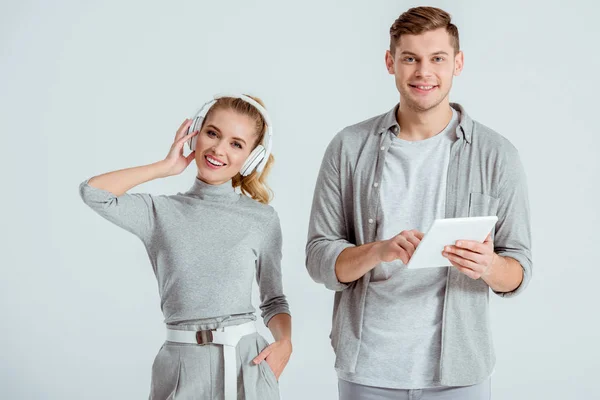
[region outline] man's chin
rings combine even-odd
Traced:
[[[439,99],[435,101],[415,101],[411,99],[407,99],[406,104],[409,109],[419,112],[427,112],[433,110],[441,104],[443,99]]]

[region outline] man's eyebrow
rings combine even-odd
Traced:
[[[431,54],[431,56],[438,55],[449,55],[446,51],[440,50],[441,51],[437,51]],[[403,51],[400,54],[417,56],[418,55],[410,51],[405,51],[407,50]]]

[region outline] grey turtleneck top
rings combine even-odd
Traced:
[[[254,273],[259,286],[261,315],[266,326],[273,315],[290,312],[282,287],[281,264],[282,235],[278,215],[271,206],[265,205],[235,191],[230,181],[220,185],[208,185],[197,178],[189,191],[175,195],[125,194],[118,197],[107,191],[90,186],[87,180],[80,185],[80,194],[84,202],[103,217],[139,237],[145,246],[157,280],[165,322],[170,325],[182,325],[199,324],[207,326],[236,324],[255,319],[251,298]]]

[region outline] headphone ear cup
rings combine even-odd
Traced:
[[[196,117],[188,129],[186,135],[189,135],[194,132],[200,129],[202,125],[203,117]],[[191,151],[194,151],[196,147],[197,137],[197,135],[188,140],[188,144],[190,148]]]
[[[252,152],[249,156],[240,170],[240,174],[243,176],[247,176],[251,174],[261,162],[265,156],[266,150],[262,145],[258,145]]]

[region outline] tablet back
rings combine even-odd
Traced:
[[[477,217],[436,219],[418,246],[408,264],[407,268],[421,268],[451,266],[450,261],[441,254],[446,245],[454,245],[457,240],[474,240],[482,243],[493,228],[498,219],[497,216],[487,216],[485,217]]]

